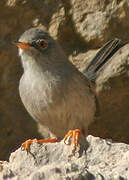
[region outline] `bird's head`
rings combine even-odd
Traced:
[[[21,60],[24,61],[31,61],[32,59],[37,62],[39,61],[46,64],[54,63],[58,63],[65,60],[63,59],[66,59],[64,53],[58,43],[46,32],[41,29],[37,28],[31,28],[23,33],[17,42],[13,43],[19,48],[19,55],[21,56]]]

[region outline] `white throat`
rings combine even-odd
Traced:
[[[37,65],[36,61],[33,56],[30,55],[25,52],[24,50],[20,49],[19,50],[19,55],[21,58],[22,65],[24,69],[24,72],[27,70],[31,69],[31,71],[34,67],[35,69]]]

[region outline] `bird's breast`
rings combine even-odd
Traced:
[[[45,76],[41,74],[31,73],[28,72],[28,74],[24,74],[21,79],[20,81],[19,88],[20,95],[23,103],[26,108],[31,115],[35,118],[39,119],[41,114],[48,112],[48,111],[55,102],[56,104],[56,100],[54,98],[54,97],[57,92],[59,88],[58,89],[59,82],[52,77],[50,77],[49,73]]]

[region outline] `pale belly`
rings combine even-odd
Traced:
[[[95,104],[93,96],[83,96],[82,92],[81,91],[81,96],[74,88],[73,92],[69,91],[66,91],[66,89],[57,86],[50,83],[46,84],[45,82],[39,80],[35,82],[26,79],[26,80],[22,77],[19,88],[21,98],[24,105],[27,110],[34,119],[44,125],[48,127],[50,131],[58,137],[62,137],[66,134],[69,129],[74,129],[78,128],[87,130],[89,124],[93,121],[95,110]],[[38,82],[42,82],[42,84],[40,83]]]

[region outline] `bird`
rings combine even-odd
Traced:
[[[113,55],[113,54],[126,44],[120,40],[115,38],[106,43],[99,51],[88,66],[84,73],[80,72],[68,59],[64,51],[56,40],[53,39],[49,34],[49,33],[38,27],[34,27],[27,30],[20,36],[19,40],[14,43],[18,48],[22,66],[24,71],[19,83],[19,91],[21,99],[26,109],[33,119],[40,123],[49,129],[53,134],[53,138],[47,139],[36,140],[38,143],[51,142],[53,143],[57,141],[58,138],[64,138],[64,143],[68,139],[72,138],[74,143],[73,153],[75,151],[78,145],[80,137],[82,134],[86,135],[88,131],[88,126],[94,121],[94,117],[96,112],[96,102],[95,81],[100,72],[102,68],[108,61]],[[22,145],[27,151],[31,144],[35,139],[29,139],[22,144]]]

